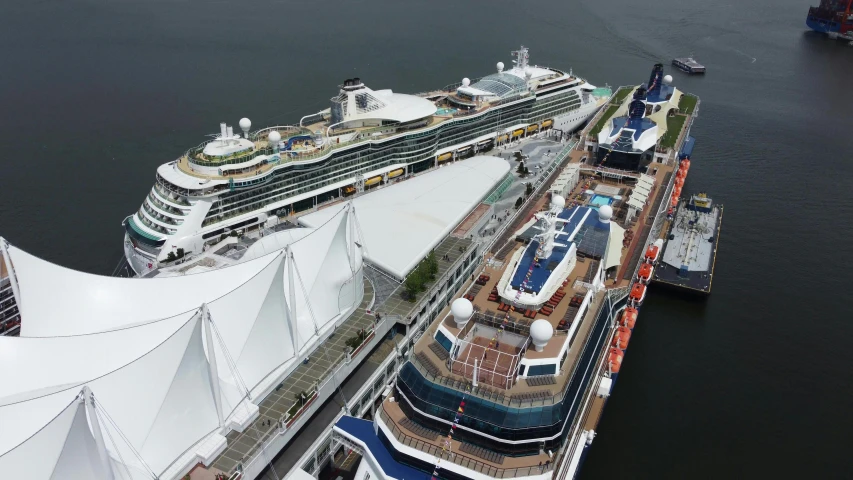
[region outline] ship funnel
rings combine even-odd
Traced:
[[[228,126],[227,129],[227,134],[228,138],[234,137],[233,136],[233,128],[232,126]]]
[[[649,93],[656,96],[659,94],[663,81],[663,65],[660,63],[656,63],[653,67],[648,84],[648,89]]]
[[[221,137],[222,139],[226,138],[227,134],[227,130],[226,123],[222,122],[221,124],[220,122],[220,129]]]
[[[473,315],[473,304],[468,300],[464,298],[458,298],[451,303],[451,313],[458,328],[463,329]]]

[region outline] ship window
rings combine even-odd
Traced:
[[[531,365],[528,370],[528,377],[532,376],[553,375],[556,373],[556,365],[552,364],[547,364],[545,365]]]

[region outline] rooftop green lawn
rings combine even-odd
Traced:
[[[610,103],[620,105],[629,94],[633,91],[634,87],[620,87],[614,95]]]
[[[673,148],[680,134],[687,117],[684,115],[676,115],[667,118],[667,130],[666,132],[660,141],[660,146],[667,148]]]
[[[699,99],[695,95],[683,94],[680,99],[678,107],[681,112],[688,114],[692,114]]]
[[[593,136],[597,136],[604,127],[607,121],[609,120],[619,107],[619,105],[610,105],[604,113],[599,119],[590,133]]]

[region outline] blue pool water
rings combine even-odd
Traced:
[[[437,116],[438,115],[447,115],[455,113],[458,110],[454,108],[441,108],[436,111]]]
[[[613,202],[613,198],[606,196],[595,194],[590,202],[590,206],[598,207],[604,205],[609,205]]]

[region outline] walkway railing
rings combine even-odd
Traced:
[[[495,478],[510,478],[539,475],[552,470],[554,465],[552,463],[547,466],[538,466],[510,468],[499,468],[485,463],[458,452],[446,452],[436,445],[408,435],[397,426],[385,410],[383,406],[379,411],[379,416],[398,441],[404,445],[453,463],[473,471]]]

